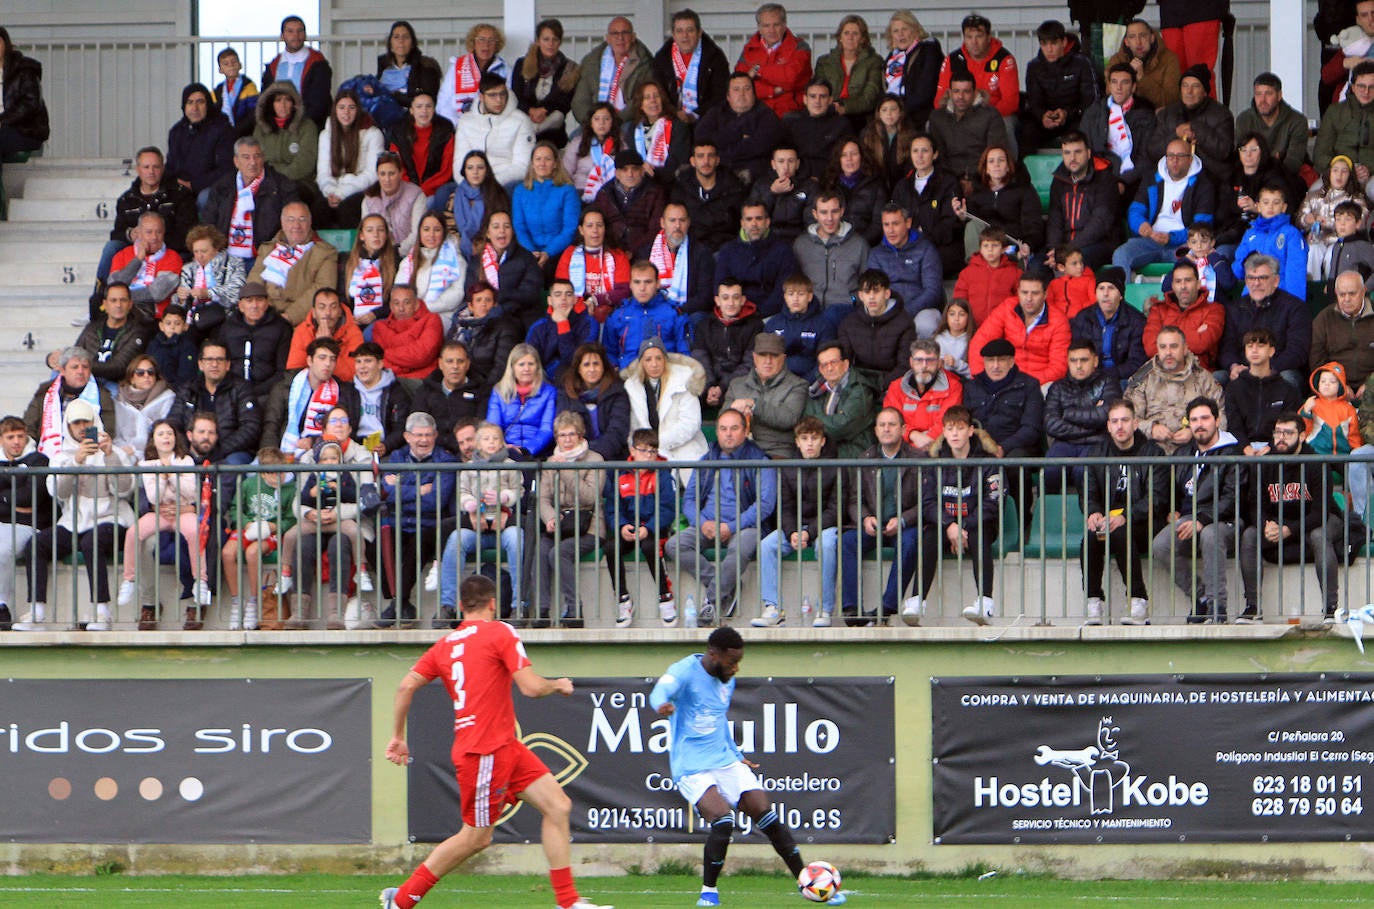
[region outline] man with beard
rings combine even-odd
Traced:
[[[1045,456],[1053,462],[1067,460],[1074,462],[1100,446],[1104,440],[1108,417],[1107,404],[1120,395],[1120,386],[1117,380],[1106,375],[1100,367],[1100,359],[1091,341],[1075,338],[1070,343],[1067,357],[1068,374],[1049,386],[1045,402],[1045,430],[1051,441]],[[1046,476],[1046,491],[1058,491],[1064,487],[1064,471],[1052,469]],[[1068,472],[1075,487],[1082,489],[1083,467],[1074,465]]]
[[[903,434],[906,441],[919,452],[925,453],[931,445],[941,439],[943,416],[949,408],[962,402],[963,386],[957,377],[941,367],[939,344],[931,338],[913,340],[910,346],[910,370],[889,385],[882,406],[895,409],[901,413],[905,425]]]

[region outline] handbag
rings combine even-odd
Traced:
[[[586,535],[591,529],[593,518],[592,509],[565,509],[560,512],[559,529],[562,539],[577,538]]]
[[[375,517],[382,509],[384,503],[380,491],[375,483],[366,483],[360,487],[358,495],[358,503],[361,515],[365,518]]]

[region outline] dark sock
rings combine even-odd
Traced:
[[[715,887],[722,870],[727,851],[735,828],[733,816],[725,816],[711,823],[704,849],[703,864],[703,885],[709,887]]]
[[[800,874],[804,867],[797,845],[790,829],[780,822],[775,811],[770,809],[757,821],[756,828],[768,837],[776,852],[783,860],[794,877]]]

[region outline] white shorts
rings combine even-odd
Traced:
[[[687,775],[676,781],[678,791],[690,805],[694,806],[714,785],[732,809],[736,807],[742,794],[748,791],[763,788],[760,779],[747,765],[740,761],[736,761],[718,768]]]

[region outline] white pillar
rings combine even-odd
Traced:
[[[535,38],[534,29],[536,22],[536,7],[535,0],[503,0],[504,12],[503,29],[506,39],[507,59],[517,59],[522,56],[529,45]],[[512,58],[510,49],[516,49]]]
[[[1309,27],[1304,15],[1304,0],[1273,0],[1270,4],[1270,62],[1269,69],[1282,80],[1285,100],[1296,108],[1303,108],[1305,71],[1304,60],[1305,44]],[[1237,100],[1250,96],[1251,86],[1233,84],[1233,94]],[[1316,117],[1316,111],[1304,111],[1310,117]]]

